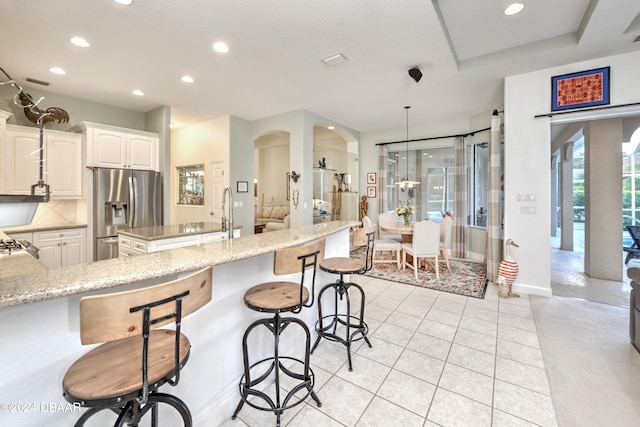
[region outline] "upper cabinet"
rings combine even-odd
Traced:
[[[159,144],[159,138],[157,134],[86,122],[83,122],[87,144],[87,166],[110,168],[117,168],[147,170],[158,170]]]
[[[49,130],[45,129],[43,141],[43,181],[49,185],[52,198],[82,197],[82,140],[81,135],[73,133]],[[30,127],[7,125],[6,136],[2,149],[4,161],[3,166],[3,192],[10,194],[31,194],[31,186],[37,183],[40,177],[39,165],[40,161],[40,142],[39,129]],[[35,194],[39,194],[38,188]]]

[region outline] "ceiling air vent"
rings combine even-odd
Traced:
[[[327,57],[322,60],[327,66],[334,66],[347,61],[347,59],[343,54],[339,53],[334,55]]]

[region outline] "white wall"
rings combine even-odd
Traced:
[[[171,191],[171,223],[176,224],[194,222],[210,222],[208,191],[207,184],[205,179],[205,199],[204,206],[193,206],[177,205],[177,184],[176,167],[197,164],[205,164],[205,177],[209,177],[210,162],[217,161],[224,161],[227,171],[229,167],[230,116],[215,119],[172,131],[171,154],[171,166],[168,172]]]
[[[260,144],[256,143],[255,155],[257,156],[258,184],[258,199],[259,207],[264,203],[272,202],[278,204],[283,203],[287,203],[287,191],[286,174],[292,170],[289,169],[290,157],[290,135],[281,131],[274,135],[266,135],[259,138]],[[302,171],[295,171],[299,173]]]
[[[640,52],[626,54],[593,60],[506,78],[505,83],[504,121],[505,131],[505,215],[504,236],[517,242],[521,246],[511,254],[521,267],[513,289],[520,292],[547,296],[551,296],[550,277],[550,239],[549,234],[550,222],[549,211],[551,203],[550,198],[550,119],[546,117],[538,118],[534,116],[550,112],[551,98],[551,76],[609,66],[611,67],[610,101],[611,105],[640,102],[640,86],[637,82],[640,71]],[[560,116],[552,120],[586,120],[613,115],[613,110],[600,110],[588,113],[577,113]],[[536,208],[536,214],[520,214],[523,203],[516,202],[516,194],[535,193],[536,203],[525,203]]]

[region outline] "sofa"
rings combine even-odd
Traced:
[[[255,226],[263,225],[267,225],[270,223],[278,223],[283,224],[286,216],[290,215],[290,209],[289,205],[267,204],[261,206],[259,210],[255,212],[254,221]]]
[[[290,228],[290,215],[286,215],[282,222],[267,222],[263,231],[265,232],[270,231],[274,231],[286,229]]]

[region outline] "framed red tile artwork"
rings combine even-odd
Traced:
[[[585,71],[561,75],[552,77],[552,103],[551,110],[555,111],[604,105],[608,105],[610,101],[609,95],[610,67],[606,67]]]

